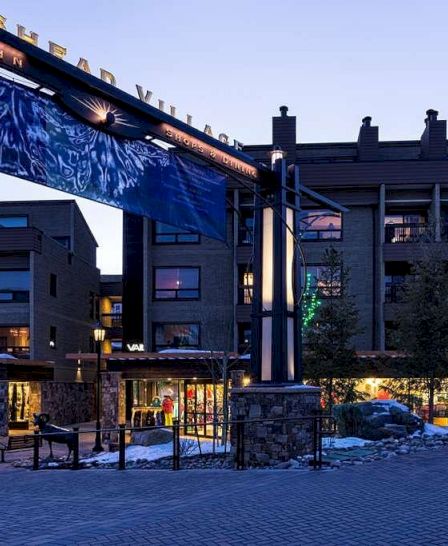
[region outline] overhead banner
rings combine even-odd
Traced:
[[[195,163],[143,140],[135,140],[118,137],[98,129],[66,112],[55,99],[13,82],[0,78],[0,172],[15,176],[82,197],[119,208],[128,212],[148,217],[158,221],[220,240],[226,240],[225,194],[226,190],[226,178],[212,169]]]

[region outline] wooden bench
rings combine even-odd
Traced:
[[[31,435],[24,435],[22,436],[9,436],[7,444],[0,443],[0,454],[1,459],[0,462],[3,463],[5,462],[5,451],[16,451],[33,448],[34,444],[34,437]]]

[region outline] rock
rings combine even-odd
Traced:
[[[131,444],[138,445],[147,446],[163,444],[167,443],[172,441],[173,435],[171,430],[165,429],[148,429],[150,430],[138,431],[133,431],[131,438]]]
[[[423,429],[423,422],[421,418],[411,413],[407,407],[393,400],[372,400],[374,401],[349,404],[344,404],[335,406],[335,415],[337,422],[338,429],[342,436],[356,436],[375,441],[379,441],[383,440],[384,445],[387,445],[387,440],[382,439],[392,436],[396,438],[405,438],[409,435]]]
[[[404,439],[407,435],[407,430],[405,425],[391,424],[387,424],[383,427],[392,434],[395,438],[399,438]],[[402,443],[402,441],[399,442]]]

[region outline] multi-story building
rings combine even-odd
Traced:
[[[439,240],[448,210],[448,172],[446,122],[438,119],[437,111],[428,110],[422,135],[418,140],[380,142],[378,127],[372,125],[370,117],[364,117],[355,142],[303,144],[296,141],[296,118],[287,114],[287,108],[282,106],[280,116],[273,118],[273,143],[286,151],[288,163],[299,165],[301,183],[346,206],[350,211],[342,215],[315,211],[310,202],[302,201],[307,213],[302,222],[302,241],[308,269],[314,284],[318,287],[322,268],[322,253],[330,245],[343,252],[344,262],[351,270],[351,293],[355,296],[363,332],[355,339],[358,350],[382,350],[392,348],[389,333],[394,329],[401,285],[410,271],[410,263],[417,250],[417,243],[432,224]],[[141,343],[150,351],[176,347],[242,351],[250,344],[251,314],[253,195],[234,186],[229,182],[228,197],[234,206],[228,210],[226,244],[127,214],[124,218],[124,265],[123,320],[125,341]],[[269,164],[273,145],[249,145],[244,150],[262,163]]]
[[[96,242],[74,199],[53,201],[0,202],[0,352],[16,357],[54,362],[54,379],[60,381],[75,381],[77,370],[76,364],[66,360],[65,355],[70,352],[84,352],[90,350],[92,324],[96,318],[95,302],[99,291],[99,272],[96,266]]]

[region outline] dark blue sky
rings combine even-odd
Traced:
[[[176,106],[180,117],[193,114],[193,124],[202,129],[208,122],[216,133],[223,131],[246,143],[269,143],[271,138],[271,116],[277,114],[279,104],[287,104],[298,119],[298,137],[301,142],[356,140],[361,117],[373,115],[373,122],[380,125],[380,139],[419,139],[427,107],[438,109],[443,119],[447,117],[448,78],[446,69],[448,4],[445,0],[274,0],[81,0],[60,2],[55,0],[1,0],[0,14],[7,17],[7,29],[15,33],[17,22],[39,34],[40,46],[46,49],[50,39],[68,48],[67,61],[76,64],[80,56],[87,58],[95,75],[101,66],[114,73],[121,88],[135,95],[136,82],[154,92],[154,104],[158,98]],[[117,242],[121,237],[121,213],[113,209],[79,200],[82,209],[100,245],[99,264],[104,273],[119,272],[121,267],[121,251]],[[0,175],[0,199],[41,199],[62,197],[56,192]]]

